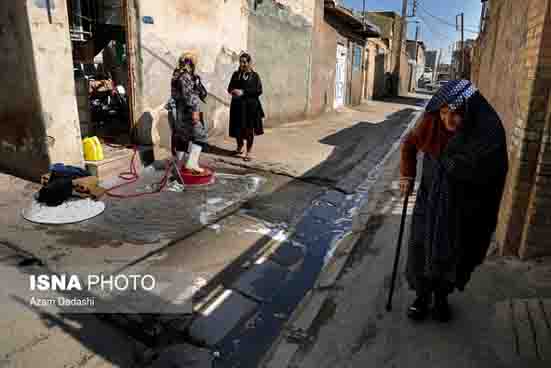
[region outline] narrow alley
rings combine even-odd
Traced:
[[[547,367],[551,357],[551,0],[154,0],[0,0],[0,293],[0,368],[258,368]]]
[[[426,100],[412,97],[389,102],[378,102],[325,115],[315,120],[299,122],[270,129],[259,141],[255,162],[246,163],[225,153],[231,148],[222,136],[212,140],[208,153],[203,155],[204,164],[216,170],[220,184],[233,178],[258,178],[260,182],[255,190],[236,201],[233,197],[243,192],[235,189],[209,187],[199,199],[207,206],[211,204],[209,216],[202,221],[201,213],[185,209],[201,207],[179,193],[165,192],[158,196],[144,197],[134,200],[115,200],[109,204],[112,219],[97,218],[79,224],[50,228],[25,222],[18,213],[38,186],[5,175],[6,189],[2,196],[4,229],[8,230],[2,235],[6,280],[4,305],[9,328],[6,356],[29,364],[40,356],[33,353],[68,340],[82,340],[83,346],[63,359],[76,360],[99,356],[109,364],[122,364],[147,358],[133,351],[146,348],[162,360],[176,346],[183,344],[192,351],[200,346],[211,360],[219,354],[218,363],[230,366],[234,364],[257,365],[280,333],[282,325],[303,297],[312,287],[324,264],[329,262],[339,243],[350,236],[355,215],[365,201],[369,186],[376,178],[380,165],[418,115]],[[161,296],[159,310],[186,295],[193,300],[193,310],[165,315],[123,314],[128,305],[116,312],[110,311],[98,316],[97,322],[110,331],[106,335],[118,342],[121,331],[132,339],[128,349],[112,351],[103,338],[92,333],[80,334],[67,326],[96,318],[57,309],[21,306],[26,297],[24,281],[13,272],[38,273],[45,269],[59,272],[139,273],[153,274],[167,284],[161,294],[146,297],[151,303]],[[56,333],[40,329],[41,319],[50,321]],[[141,223],[135,219],[139,212],[144,219],[156,219]],[[31,326],[35,333],[27,336],[26,326]],[[59,366],[60,361],[52,361],[52,366]],[[176,198],[183,203],[174,204]]]

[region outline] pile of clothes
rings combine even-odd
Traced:
[[[73,196],[73,193],[77,194],[79,197],[97,199],[105,193],[105,190],[99,187],[97,177],[91,175],[88,171],[78,167],[58,163],[51,166],[48,174],[43,175],[41,180],[42,186],[36,198],[38,202],[50,206],[59,206]]]

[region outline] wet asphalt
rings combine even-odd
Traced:
[[[233,284],[233,289],[246,298],[253,300],[256,304],[238,324],[218,342],[208,347],[215,353],[215,367],[257,367],[262,358],[279,335],[288,319],[304,297],[314,286],[325,264],[329,262],[339,241],[351,231],[354,214],[368,199],[368,192],[371,185],[376,180],[381,164],[391,149],[396,149],[396,144],[413,116],[413,111],[409,111],[398,118],[363,133],[369,136],[356,138],[359,145],[369,141],[374,149],[368,149],[361,159],[353,165],[343,157],[331,156],[332,166],[324,162],[316,176],[323,177],[325,173],[323,167],[330,171],[329,177],[335,178],[334,174],[338,174],[341,180],[335,180],[333,185],[323,188],[296,220],[290,220],[295,223],[288,235],[275,252],[269,255],[266,262],[271,266],[258,266],[262,270],[256,270],[257,277],[245,287],[238,284]],[[355,149],[349,147],[347,153]]]

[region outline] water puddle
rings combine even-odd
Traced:
[[[390,148],[381,159],[368,173],[365,180],[361,183],[351,195],[332,190],[326,192],[314,201],[295,227],[294,232],[288,235],[287,242],[300,244],[305,253],[303,261],[297,269],[290,273],[286,281],[278,287],[278,291],[270,302],[262,303],[259,308],[258,315],[262,323],[256,323],[254,328],[243,328],[239,326],[224,338],[219,347],[223,358],[218,362],[217,367],[250,367],[255,366],[279,334],[282,327],[286,320],[275,316],[290,316],[307,292],[311,290],[325,265],[331,260],[337,249],[339,242],[352,230],[353,220],[360,210],[368,201],[369,192],[382,173],[385,165],[390,157],[398,148],[402,140],[409,129],[405,129],[400,137]],[[272,229],[266,228],[266,233],[276,236]],[[236,340],[241,341],[237,349],[232,342]],[[415,118],[410,125],[414,124]]]

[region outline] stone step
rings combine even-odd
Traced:
[[[142,171],[143,165],[140,152],[134,153],[134,149],[122,148],[116,148],[109,146],[103,145],[104,155],[104,160],[98,161],[86,161],[86,167],[92,175],[97,176],[100,182],[106,179],[120,175],[122,173],[126,173],[130,171],[132,160],[135,155],[134,165],[138,173]]]

